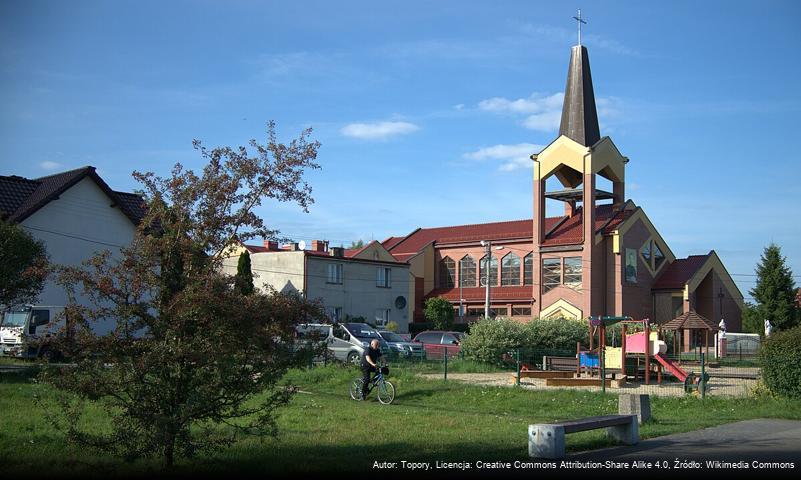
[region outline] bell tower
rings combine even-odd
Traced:
[[[534,278],[541,281],[534,281],[534,303],[541,312],[557,301],[567,302],[581,311],[582,316],[605,314],[605,260],[602,249],[596,248],[599,241],[599,225],[610,212],[625,207],[625,166],[628,161],[617,149],[609,137],[601,137],[587,48],[580,44],[572,47],[558,137],[538,154],[534,154],[533,221]],[[571,268],[576,269],[576,258],[581,257],[581,287],[560,285],[547,291],[543,287],[543,258],[552,264],[563,257],[571,257]],[[558,201],[564,204],[563,214],[556,218],[546,218],[546,200]],[[596,182],[598,174],[612,183],[612,192],[597,189]],[[555,176],[562,188],[557,190],[546,191],[546,180]],[[562,263],[560,272],[564,272],[566,263]]]

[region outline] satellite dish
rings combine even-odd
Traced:
[[[298,246],[299,250],[305,250],[306,248],[306,242],[303,240],[302,240],[298,242]]]

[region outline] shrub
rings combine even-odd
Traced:
[[[453,307],[449,301],[441,297],[434,297],[426,300],[424,310],[425,318],[433,325],[435,330],[449,330],[453,324],[454,315],[454,311]]]
[[[534,348],[557,350],[566,350],[575,351],[577,341],[585,345],[589,343],[588,334],[588,324],[584,321],[564,319],[539,319],[526,324],[528,331],[528,335],[531,340],[528,346]]]
[[[773,334],[763,342],[760,351],[760,358],[762,366],[762,374],[765,385],[773,392],[784,397],[795,398],[801,398],[801,363],[799,357],[801,350],[801,327],[797,327]]]
[[[394,321],[390,321],[385,325],[386,330],[393,332],[397,332],[399,327],[397,323]]]
[[[475,322],[470,324],[470,334],[461,344],[461,351],[465,358],[482,362],[495,363],[499,362],[504,354],[509,351],[526,345],[530,343],[526,325],[510,319],[499,317],[495,319],[482,318]]]

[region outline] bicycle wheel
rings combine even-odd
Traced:
[[[361,400],[361,397],[363,381],[362,378],[355,378],[350,385],[350,397],[354,400]]]
[[[395,395],[395,387],[391,382],[387,381],[379,382],[377,394],[379,402],[383,404],[390,404],[394,401]]]

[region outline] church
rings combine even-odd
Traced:
[[[537,154],[533,152],[533,217],[523,220],[417,229],[407,235],[385,239],[380,245],[395,258],[410,265],[410,320],[422,323],[425,299],[442,296],[453,304],[459,322],[468,322],[484,315],[487,302],[492,316],[502,316],[525,321],[538,318],[561,318],[582,319],[592,315],[630,316],[636,319],[650,318],[653,323],[662,324],[693,310],[714,325],[724,318],[729,331],[740,332],[743,296],[714,250],[678,259],[642,207],[626,197],[626,170],[629,160],[608,135],[601,137],[587,49],[580,44],[572,47],[558,137]],[[557,202],[559,216],[546,216],[546,202]],[[555,177],[559,189],[546,189],[547,179]]]

